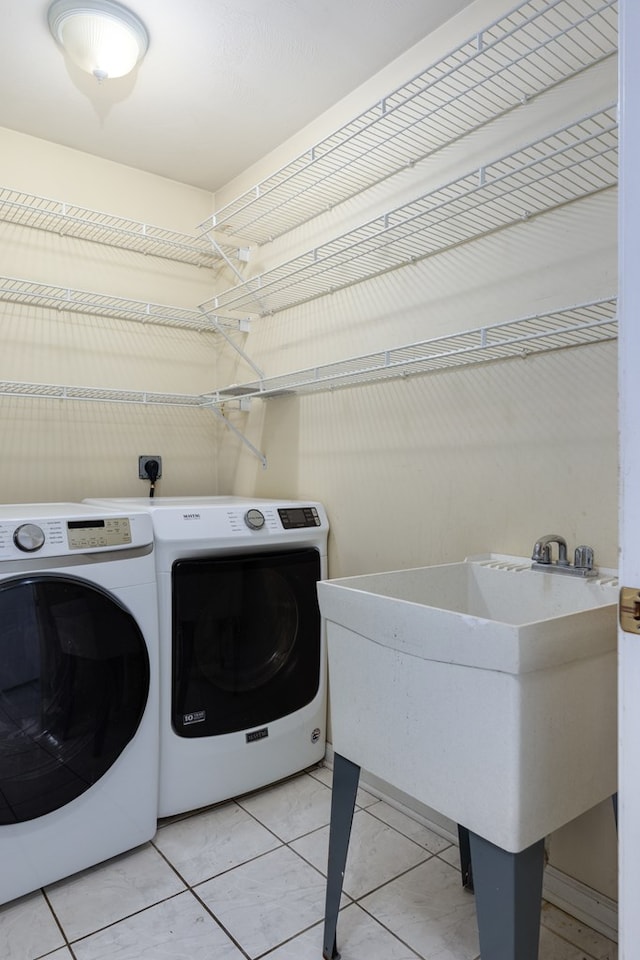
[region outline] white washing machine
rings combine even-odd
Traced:
[[[328,520],[321,503],[218,497],[191,497],[90,501],[121,510],[145,508],[153,518],[158,586],[160,648],[160,770],[159,815],[167,816],[218,802],[274,782],[323,759],[326,742],[326,653],[324,632],[317,601],[316,583],[327,575]]]
[[[146,512],[116,512],[79,503],[0,505],[0,852],[0,904],[141,844],[155,835],[157,816],[158,752],[158,663],[157,600],[151,519]]]

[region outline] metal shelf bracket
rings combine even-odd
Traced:
[[[217,331],[234,350],[254,371],[260,379],[264,376],[263,371],[257,366],[240,346],[231,338],[220,324],[217,316],[208,314],[204,307],[199,307],[202,313]],[[241,332],[249,332],[250,326],[250,322],[248,318],[238,321],[238,327]]]
[[[215,406],[211,406],[210,408],[218,419],[220,419],[242,442],[250,451],[253,455],[257,457],[261,462],[263,469],[267,469],[267,460],[265,455],[259,451],[237,427]]]

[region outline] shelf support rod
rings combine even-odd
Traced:
[[[214,249],[225,262],[241,285],[251,289],[246,278],[235,266],[219,244],[217,242],[214,237],[208,234],[209,241]],[[268,312],[266,307],[261,299],[254,293],[253,298],[260,311],[264,313]],[[248,254],[244,258],[246,263],[248,259]]]
[[[222,420],[226,427],[230,429],[261,462],[263,469],[267,469],[267,459],[248,439],[234,424],[230,422],[216,406],[211,406],[210,408],[218,419]]]
[[[216,330],[238,354],[255,372],[259,379],[264,379],[264,373],[251,359],[246,353],[227,333],[219,322],[216,316],[208,314],[206,310],[201,306],[197,307],[203,315],[210,321]]]
[[[239,281],[240,283],[244,284],[247,280],[245,278],[235,266],[231,260],[227,255],[222,248],[211,234],[208,234],[208,239],[216,253],[224,260],[226,264],[231,270]]]

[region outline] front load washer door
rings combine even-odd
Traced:
[[[320,555],[313,547],[295,550],[227,557],[210,557],[175,561],[172,572],[173,625],[172,727],[179,736],[191,738],[229,733],[263,725],[294,712],[311,702],[319,689],[321,669],[321,623],[315,587],[320,576]]]
[[[0,581],[0,826],[39,818],[73,801],[91,787],[108,771],[133,737],[141,721],[148,697],[150,673],[146,643],[134,618],[114,597],[92,584],[66,576],[41,575]]]

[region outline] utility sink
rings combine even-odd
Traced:
[[[327,625],[332,742],[335,752],[507,851],[517,853],[616,792],[616,714],[617,581],[612,571],[587,579],[531,570],[525,558],[488,555],[450,564],[324,581],[318,584],[319,605]]]

